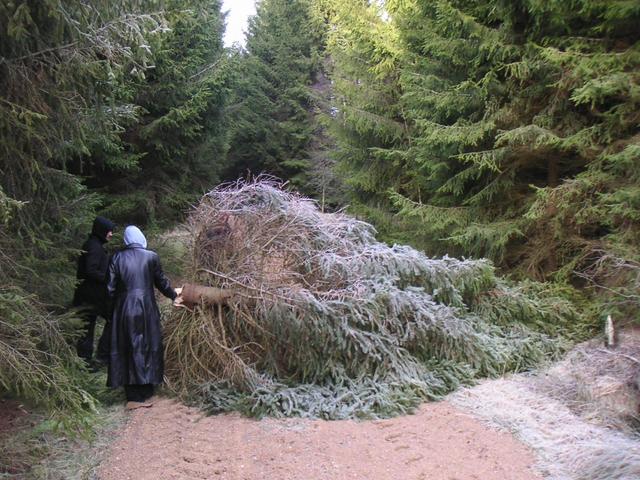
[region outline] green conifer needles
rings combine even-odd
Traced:
[[[389,0],[382,3],[321,0],[328,23],[327,50],[332,59],[336,113],[332,125],[345,178],[355,189],[355,204],[400,214],[391,232],[379,221],[384,238],[402,238],[433,253],[455,253],[490,258],[505,270],[532,278],[566,281],[586,272],[602,253],[637,262],[639,258],[637,220],[632,220],[638,210],[638,137],[640,90],[640,35],[634,26],[640,19],[638,1],[603,2],[598,0],[502,2],[451,0],[432,1]],[[363,18],[371,25],[361,29]],[[623,312],[637,319],[637,312]]]
[[[64,332],[70,330],[70,316],[59,316],[48,313],[33,295],[28,295],[21,289],[0,284],[0,391],[10,392],[23,398],[45,406],[62,426],[70,431],[76,427],[88,427],[91,413],[95,412],[95,399],[84,389],[87,384],[81,366],[81,361],[68,343]]]
[[[241,183],[220,187],[206,195],[190,217],[194,255],[190,281],[225,288],[239,288],[240,292],[227,306],[204,306],[172,313],[165,327],[167,371],[171,386],[186,395],[196,396],[211,410],[239,409],[254,415],[295,415],[335,418],[388,416],[408,411],[424,399],[435,398],[477,377],[530,368],[561,351],[563,342],[548,335],[576,316],[570,305],[521,286],[507,286],[495,276],[491,263],[485,260],[433,259],[410,247],[377,242],[373,227],[342,213],[322,214],[314,202],[282,190],[279,184],[263,179],[252,183]]]

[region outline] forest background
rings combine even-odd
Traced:
[[[639,236],[640,204],[640,4],[633,0],[420,1],[262,0],[249,24],[246,46],[223,47],[224,15],[217,0],[2,0],[0,8],[0,388],[62,410],[86,411],[88,386],[77,380],[79,367],[65,340],[74,320],[66,311],[75,285],[75,257],[95,214],[103,214],[122,226],[132,222],[151,232],[176,226],[201,195],[220,182],[267,173],[288,181],[291,188],[316,199],[325,212],[343,208],[376,226],[383,241],[409,244],[433,256],[446,255],[491,259],[502,274],[519,280],[543,281],[582,309],[586,329],[608,315],[638,323],[640,273]]]

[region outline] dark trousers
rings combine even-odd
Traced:
[[[88,309],[83,316],[83,332],[77,343],[77,354],[88,363],[92,360],[93,353],[94,336],[96,321],[98,314],[94,309]],[[110,322],[107,320],[101,336],[98,343],[96,358],[100,361],[107,363],[110,357],[110,347],[111,329]]]
[[[154,390],[154,385],[150,384],[145,384],[143,385],[125,385],[124,388],[127,401],[139,402],[143,402],[147,400],[153,396]]]

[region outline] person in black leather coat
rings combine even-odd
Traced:
[[[160,313],[154,296],[154,287],[171,300],[175,300],[177,295],[162,270],[159,257],[155,252],[146,249],[147,243],[143,234],[135,225],[125,228],[124,237],[125,248],[115,253],[109,265],[109,273],[107,289],[113,303],[111,321],[112,326],[111,351],[108,374],[108,386],[115,388],[124,386],[129,408],[136,408],[135,401],[140,406],[150,406],[146,401],[153,395],[154,385],[162,384],[164,367],[162,337],[160,322]]]
[[[97,316],[101,316],[107,321],[98,345],[97,357],[99,361],[107,363],[109,356],[108,301],[106,285],[107,280],[108,256],[104,246],[110,239],[115,227],[114,223],[103,217],[98,216],[94,220],[92,230],[88,238],[82,246],[82,252],[78,260],[77,271],[77,278],[80,282],[75,291],[73,301],[73,306],[82,308],[84,331],[77,344],[77,354],[91,365],[93,353],[94,334]]]

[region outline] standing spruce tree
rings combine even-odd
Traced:
[[[0,2],[0,186],[0,395],[7,391],[46,405],[67,426],[86,425],[87,413],[95,403],[87,392],[77,356],[68,343],[68,315],[54,315],[52,305],[64,305],[73,291],[75,247],[94,213],[99,199],[87,191],[80,178],[70,173],[72,168],[88,168],[92,149],[99,143],[105,150],[118,148],[118,132],[132,119],[131,110],[119,93],[129,81],[132,70],[145,71],[150,63],[149,43],[165,30],[164,18],[149,3],[138,0],[100,0],[89,2],[77,0],[14,0]]]
[[[154,67],[143,72],[138,72],[137,81],[129,87],[129,94],[138,116],[120,135],[121,146],[114,160],[103,161],[100,157],[109,159],[108,151],[94,157],[102,169],[97,169],[90,184],[107,192],[108,200],[105,212],[117,219],[144,224],[173,221],[181,217],[185,208],[220,179],[220,173],[224,167],[227,148],[227,129],[224,110],[230,91],[231,68],[222,42],[224,31],[224,18],[221,12],[221,2],[217,0],[172,0],[163,2],[165,16],[169,30],[150,47],[154,54]]]
[[[612,268],[632,276],[637,287],[639,167],[638,120],[640,43],[635,25],[640,15],[640,3],[633,1],[605,2],[586,0],[567,2],[529,0],[522,2],[388,0],[383,10],[366,2],[328,2],[333,27],[328,49],[334,60],[339,115],[335,125],[345,170],[363,203],[388,209],[390,199],[408,228],[403,234],[433,253],[451,253],[491,257],[504,267],[537,278],[569,279],[575,273],[597,282],[612,282]]]
[[[311,14],[311,0],[264,0],[257,4],[257,14],[250,19],[246,45],[246,51],[238,52],[234,103],[229,110],[232,134],[229,156],[230,170],[228,176],[265,172],[290,181],[303,190],[309,183],[310,160],[313,141],[320,128],[316,118],[320,89],[314,89],[312,85],[323,82],[321,57],[323,34],[322,27]]]
[[[99,200],[87,191],[80,178],[72,174],[73,169],[86,171],[93,146],[100,143],[106,149],[118,147],[118,133],[131,118],[129,106],[119,97],[119,92],[129,80],[131,70],[146,71],[152,59],[147,45],[165,30],[164,19],[141,1],[51,1],[18,0],[0,3],[0,162],[0,283],[21,286],[41,295],[43,300],[61,304],[73,288],[72,248],[77,246],[79,230],[84,230]]]
[[[379,4],[366,1],[321,0],[316,3],[318,12],[329,26],[327,36],[327,52],[330,59],[334,109],[328,117],[329,131],[336,144],[334,155],[338,163],[338,171],[352,193],[350,210],[374,223],[383,237],[388,240],[406,241],[406,227],[401,227],[396,219],[392,218],[388,189],[407,183],[407,174],[399,155],[391,157],[386,152],[398,145],[403,145],[407,136],[407,128],[399,102],[400,95],[397,65],[398,47],[397,30],[391,22],[385,20],[384,10]]]

